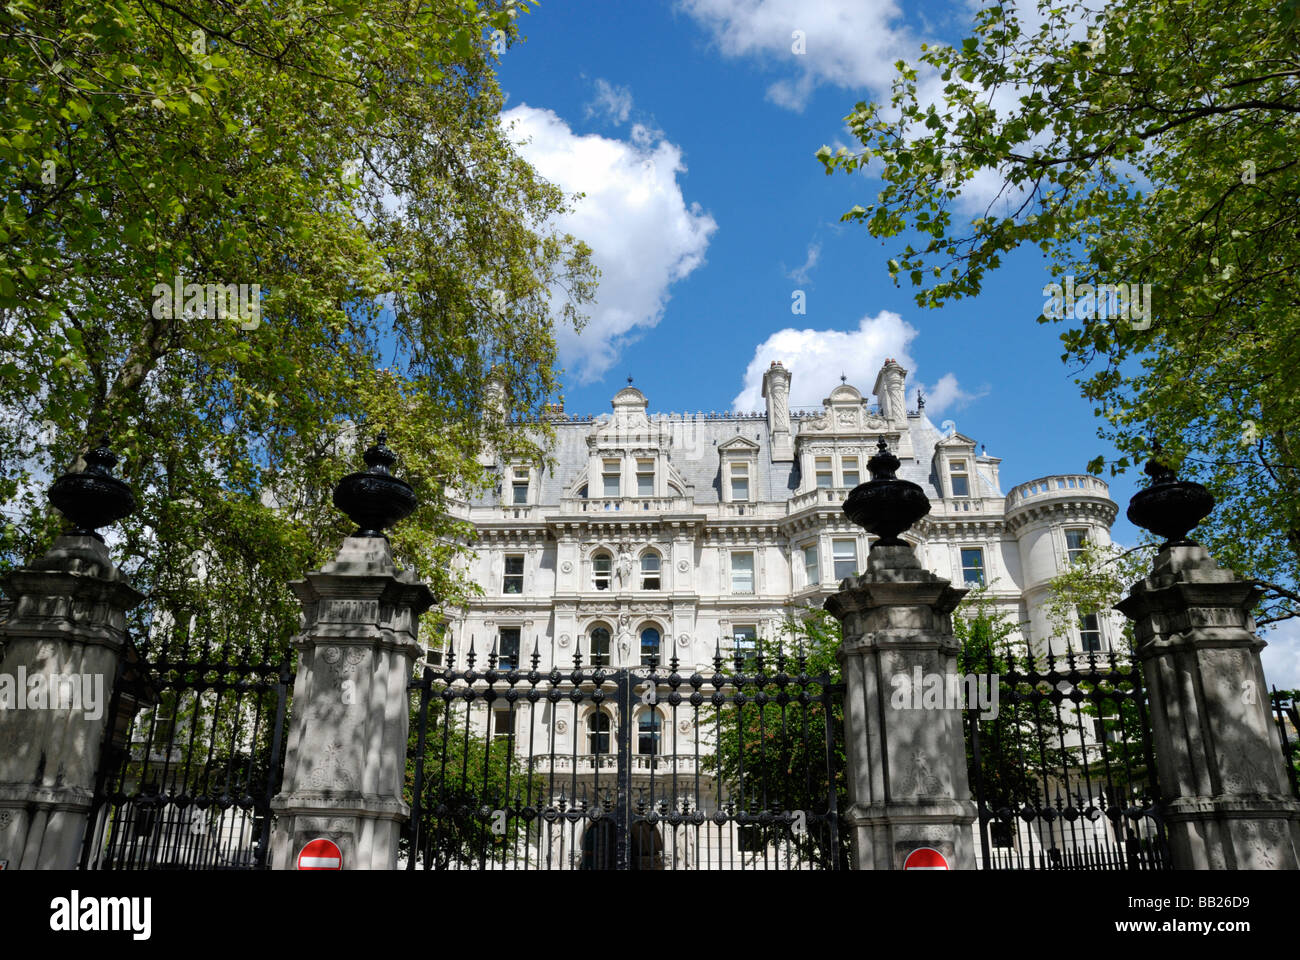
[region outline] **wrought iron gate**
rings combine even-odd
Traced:
[[[1044,662],[1001,661],[990,652],[985,667],[990,676],[1000,677],[998,716],[981,719],[977,708],[967,707],[970,784],[978,806],[980,866],[986,869],[1149,870],[1166,868],[1169,860],[1140,666],[1112,651],[1077,654],[1068,648],[1064,657],[1049,653]]]
[[[108,726],[81,861],[82,869],[253,870],[266,869],[272,820],[270,801],[278,790],[283,770],[283,735],[293,678],[290,656],[270,651],[191,650],[182,644],[171,659],[166,648],[154,662],[122,662],[111,700]]]
[[[534,649],[530,670],[490,654],[486,670],[476,671],[472,647],[464,669],[456,669],[454,650],[443,669],[426,668],[417,682],[408,772],[413,810],[404,852],[406,869],[838,869],[847,858],[838,823],[843,764],[839,688],[825,676],[809,676],[803,657],[737,657],[728,667],[718,651],[711,666],[684,671],[675,656],[664,669],[654,662],[632,667],[583,666],[581,650],[575,652],[571,669],[540,671],[540,654]]]

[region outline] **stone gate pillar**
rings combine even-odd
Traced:
[[[899,462],[880,440],[878,454],[868,463],[873,479],[853,490],[843,508],[851,520],[881,537],[872,547],[864,576],[843,581],[841,592],[827,599],[825,607],[843,623],[843,641],[838,654],[845,686],[844,717],[849,803],[846,813],[857,869],[901,869],[909,852],[926,846],[941,853],[951,869],[973,869],[975,804],[970,800],[961,702],[926,707],[915,680],[956,685],[959,642],[952,633],[951,613],[966,592],[921,567],[911,547],[897,536],[930,510],[928,501],[918,485],[893,478]]]
[[[1155,482],[1134,496],[1128,511],[1129,520],[1167,538],[1157,554],[1150,576],[1132,586],[1117,608],[1134,622],[1137,651],[1146,684],[1160,790],[1173,867],[1184,869],[1300,869],[1300,804],[1291,795],[1259,655],[1266,642],[1256,636],[1252,612],[1260,590],[1218,566],[1203,547],[1185,537],[1211,510],[1215,501],[1201,485],[1178,480],[1172,471],[1152,460],[1146,470]]]
[[[396,459],[380,434],[378,444],[365,452],[368,471],[349,475],[335,488],[334,503],[360,525],[331,563],[291,585],[303,604],[303,629],[294,642],[299,654],[282,791],[271,804],[278,817],[271,845],[272,869],[294,869],[297,853],[307,841],[322,837],[335,841],[343,855],[343,869],[393,869],[397,867],[399,838],[410,811],[403,794],[409,722],[408,683],[422,651],[418,641],[418,619],[435,602],[431,591],[409,571],[398,571],[383,529],[410,513],[417,505],[411,488],[388,473]]]
[[[126,485],[110,475],[117,460],[105,445],[87,454],[85,471],[61,476],[50,489],[49,498],[74,524],[74,530],[57,538],[40,562],[7,575],[2,585],[12,604],[7,622],[0,625],[0,858],[11,869],[74,869],[79,862],[106,731],[113,719],[110,709],[118,665],[127,646],[126,613],[143,600],[112,561],[105,543],[94,530],[131,514],[135,501]]]

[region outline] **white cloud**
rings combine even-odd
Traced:
[[[589,119],[594,116],[604,116],[617,127],[628,120],[633,104],[632,94],[628,88],[615,86],[599,77],[596,81],[597,94],[595,99],[586,105],[586,115]]]
[[[783,107],[801,111],[815,88],[824,83],[852,89],[888,90],[897,58],[915,59],[921,41],[904,22],[902,6],[892,0],[775,0],[681,0],[680,7],[710,31],[724,56],[753,58],[793,71],[793,76],[779,79],[768,88],[767,98]],[[801,31],[803,53],[794,52],[799,42],[794,31]]]
[[[917,367],[909,352],[909,346],[919,332],[894,312],[882,311],[875,316],[865,315],[853,330],[822,330],[787,328],[775,332],[757,346],[744,375],[744,386],[733,402],[733,409],[746,412],[762,410],[764,403],[761,394],[762,378],[772,361],[779,360],[792,374],[789,404],[793,407],[818,407],[843,375],[865,395],[869,395],[881,366],[887,358],[894,358],[909,372],[908,405],[914,404]],[[975,396],[961,390],[954,374],[946,373],[934,388],[926,387],[928,415],[940,413],[949,406],[960,406]]]
[[[1293,618],[1271,626],[1262,634],[1268,644],[1261,654],[1265,677],[1270,686],[1275,686],[1280,689],[1300,689],[1300,620]]]
[[[660,321],[673,282],[683,279],[703,263],[709,240],[718,225],[697,203],[686,204],[677,174],[685,172],[681,148],[661,138],[663,133],[638,124],[631,129],[631,142],[594,135],[576,136],[566,122],[549,110],[520,105],[503,114],[502,119],[516,141],[529,140],[518,149],[543,177],[570,193],[586,194],[555,225],[590,245],[601,274],[596,304],[589,308],[590,319],[580,335],[562,325],[556,331],[561,360],[582,384],[598,380],[618,360],[621,349]]]
[[[785,274],[788,278],[802,284],[807,282],[811,271],[819,260],[821,249],[821,244],[815,242],[808,245],[806,259],[803,265]]]

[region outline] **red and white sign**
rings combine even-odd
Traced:
[[[946,870],[950,869],[947,861],[939,851],[928,847],[914,849],[907,857],[903,869],[908,870]]]
[[[323,838],[318,838],[307,843],[297,857],[297,870],[342,870],[342,858],[340,849],[333,841]]]

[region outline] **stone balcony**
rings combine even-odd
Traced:
[[[1005,509],[1008,513],[1029,501],[1036,501],[1052,498],[1074,498],[1084,494],[1109,499],[1109,489],[1108,484],[1096,477],[1088,475],[1052,475],[1021,484],[1012,489],[1007,496]]]

